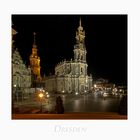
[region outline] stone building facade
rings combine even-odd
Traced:
[[[12,39],[12,87],[13,98],[17,98],[15,99],[18,100],[18,98],[22,98],[25,97],[26,95],[24,97],[25,92],[24,93],[25,89],[27,92],[31,87],[31,68],[26,66],[23,61],[21,57],[17,48],[14,48],[13,42],[15,41]],[[17,34],[16,33],[16,32],[13,28],[12,30],[12,37],[13,39],[13,35]]]
[[[91,91],[92,85],[92,76],[87,74],[87,69],[88,65],[86,61],[86,55],[87,53],[85,45],[85,32],[81,24],[81,20],[80,18],[79,25],[79,26],[76,32],[76,44],[75,44],[73,52],[74,52],[74,59],[70,61],[67,61],[65,60],[59,63],[55,68],[55,75],[50,76],[46,78],[46,82],[45,87],[49,92],[68,93],[74,93],[78,94],[79,93],[83,93]]]
[[[31,69],[30,67],[26,68],[28,67],[24,64],[22,59],[17,49],[13,52],[12,65],[12,71],[13,81],[13,85],[15,85],[19,87],[23,87],[26,88],[31,87]]]

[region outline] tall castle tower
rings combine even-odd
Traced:
[[[37,80],[41,79],[40,72],[41,67],[40,66],[40,58],[37,53],[37,46],[35,42],[35,38],[36,34],[34,31],[34,40],[33,44],[32,53],[29,58],[30,60],[30,64],[32,73],[34,76],[35,80]]]
[[[86,76],[87,74],[87,65],[88,67],[86,60],[86,55],[87,53],[85,45],[85,31],[83,29],[81,21],[81,19],[80,17],[79,26],[77,29],[76,34],[76,38],[75,36],[76,40],[76,45],[74,47],[74,51],[73,49],[74,53],[74,60],[77,64],[76,72],[79,76],[82,75]]]

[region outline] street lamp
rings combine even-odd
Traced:
[[[14,105],[16,98],[16,84],[12,86],[15,88],[13,88],[12,97],[12,113],[14,110]]]
[[[40,106],[41,109],[40,109],[42,114],[42,101],[44,94],[43,93],[39,93],[39,95],[38,95],[40,99],[41,104],[41,108]]]
[[[47,105],[48,110],[49,112],[49,98],[50,96],[48,92],[46,92]]]
[[[17,89],[17,85],[16,84],[14,85],[15,91],[16,101],[18,101],[18,96]]]

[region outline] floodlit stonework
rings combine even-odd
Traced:
[[[32,53],[29,58],[30,62],[31,71],[32,75],[32,87],[36,87],[34,88],[39,87],[44,87],[45,79],[44,81],[45,77],[46,76],[42,77],[40,73],[41,69],[40,62],[40,56],[39,58],[37,51],[38,53],[37,45],[36,44],[35,37],[36,33],[34,33],[34,40],[32,49]]]
[[[87,53],[85,45],[85,32],[81,24],[81,20],[80,18],[79,26],[76,32],[76,43],[74,47],[74,59],[69,61],[63,60],[65,61],[60,62],[55,68],[55,75],[54,75],[47,77],[45,87],[49,92],[68,93],[74,93],[78,94],[79,93],[83,93],[91,91],[92,85],[92,76],[87,74],[87,69],[88,65],[86,61],[86,55]]]
[[[31,86],[31,71],[30,67],[26,68],[28,67],[24,64],[22,59],[17,49],[15,49],[15,52],[14,50],[12,57],[13,55],[12,62],[12,71],[13,81],[13,85],[15,85],[19,87],[22,87],[27,88]]]
[[[14,48],[13,42],[15,41],[12,41],[12,78],[13,98],[14,99],[19,100],[17,99],[22,98],[26,96],[27,95],[23,95],[26,93],[25,90],[28,92],[31,86],[31,68],[26,66],[23,61],[21,57],[17,48]],[[15,35],[17,33],[13,28],[12,31],[12,37],[13,39],[13,35]],[[14,30],[14,34],[13,33]]]
[[[31,53],[29,60],[30,58],[30,64],[33,75],[38,79],[41,79],[40,70],[41,69],[40,64],[40,58],[37,53],[38,49],[37,51],[37,47],[35,41],[35,35],[36,35],[34,32],[34,41],[32,51],[32,55]]]

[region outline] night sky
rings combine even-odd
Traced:
[[[79,25],[79,20],[81,16],[82,21],[82,25],[85,31],[86,36],[85,41],[87,52],[88,74],[93,74],[93,79],[102,78],[108,79],[110,82],[127,84],[127,15],[12,15],[12,19],[13,27],[19,33],[14,37],[15,41],[15,47],[17,47],[22,57],[27,66],[29,63],[29,57],[31,53],[32,49],[33,39],[33,32],[37,32],[36,38],[36,42],[38,50],[38,54],[41,60],[41,72],[42,76],[45,72],[45,75],[54,74],[54,69],[56,64],[65,59],[70,60],[73,56],[73,49],[76,42],[75,37],[76,31]]]

